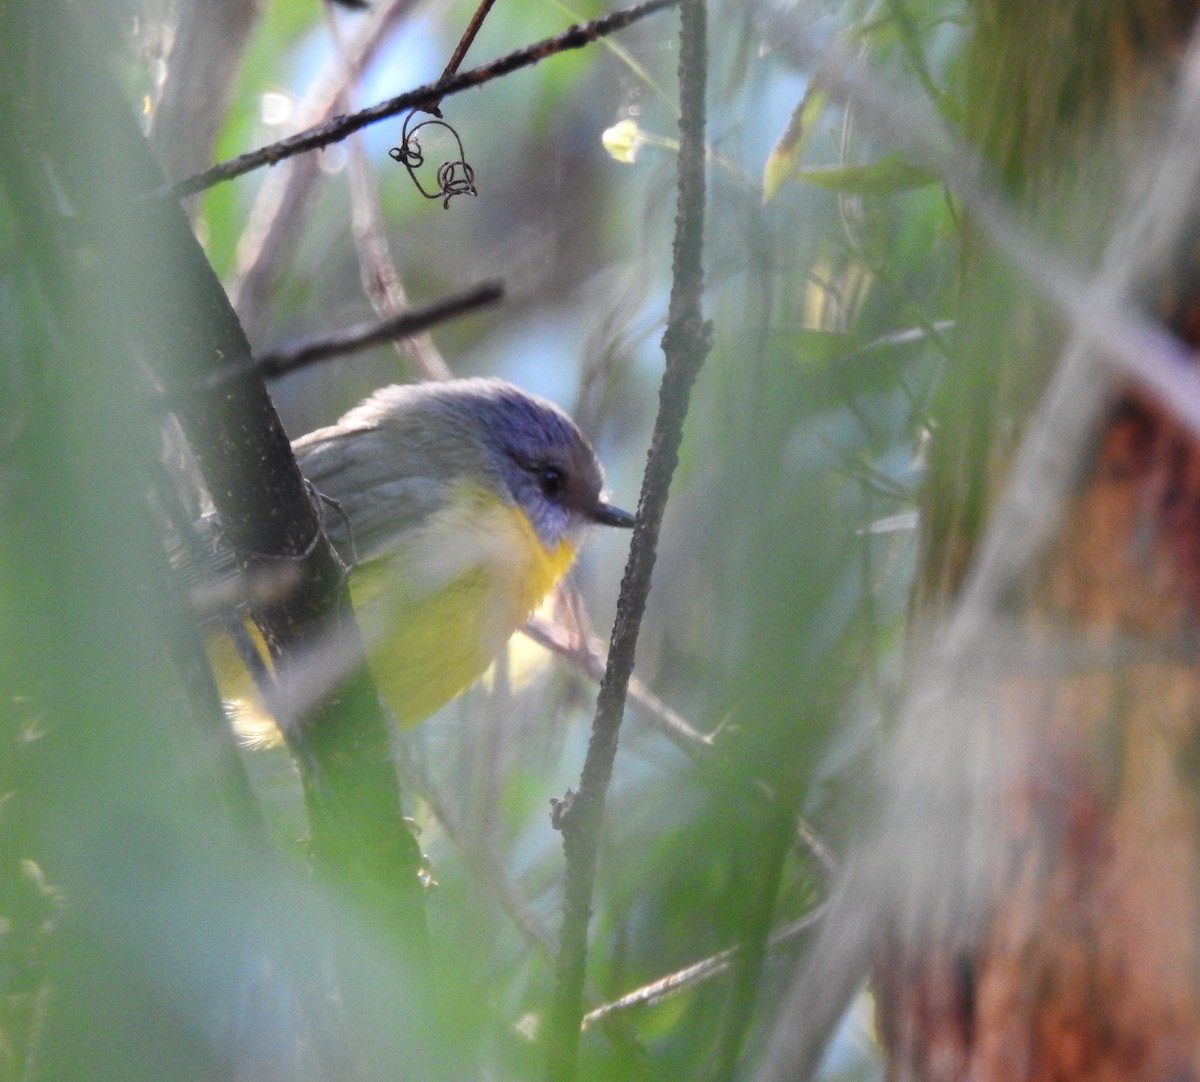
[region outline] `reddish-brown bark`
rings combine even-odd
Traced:
[[[1200,1078],[1200,643],[1200,442],[1175,416],[1171,406],[1130,385],[1118,384],[1053,542],[1028,574],[1007,616],[1021,644],[1020,660],[994,684],[990,716],[1003,757],[997,773],[986,890],[964,932],[938,914],[885,931],[875,975],[879,1026],[893,1082],[1052,1082],[1182,1082]],[[986,150],[1005,172],[1018,199],[1040,209],[1078,196],[1044,155],[1059,127],[1064,148],[1078,148],[1094,122],[1119,142],[1128,117],[1156,117],[1168,98],[1195,14],[1194,3],[1101,0],[1079,17],[1106,32],[1074,42],[1061,70],[1079,95],[1070,114],[1038,104],[1037,86],[998,88],[991,109],[1027,108],[1036,115],[975,120]],[[917,617],[945,608],[974,544],[969,522],[985,522],[1011,450],[1004,442],[1024,421],[1000,371],[986,385],[999,390],[983,435],[940,434],[976,462],[934,464]],[[1192,235],[1181,239],[1178,258],[1144,289],[1168,324],[1190,345],[1200,346],[1200,257]],[[992,361],[1032,374],[1040,386],[1054,360],[1053,331],[1026,331],[1042,319],[1014,290],[1010,326],[1021,327]],[[1029,20],[1031,5],[1017,0],[1009,5],[980,2],[981,19],[1005,46],[1004,19]],[[1035,61],[997,61],[996,72],[1026,78]],[[955,500],[978,500],[979,514],[961,514]]]

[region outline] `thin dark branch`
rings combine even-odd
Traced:
[[[314,204],[315,193],[326,178],[315,155],[293,159],[287,168],[271,172],[258,187],[250,214],[242,226],[235,249],[238,253],[234,276],[229,283],[229,296],[251,340],[258,339],[267,319],[277,277],[306,231],[304,226]],[[409,15],[418,0],[379,0],[344,50],[337,49],[313,77],[295,107],[296,122],[306,128],[326,122],[351,107],[342,103],[350,86],[374,60],[394,29]]]
[[[498,302],[503,296],[503,286],[497,282],[486,282],[461,293],[448,296],[418,309],[411,309],[391,317],[357,325],[324,335],[312,337],[241,363],[230,363],[185,387],[175,387],[164,395],[171,408],[254,374],[267,378],[272,378],[324,361],[366,349],[378,344],[421,334],[434,325],[461,316],[474,309]]]
[[[410,303],[391,253],[375,175],[361,137],[355,134],[346,140],[351,227],[363,289],[377,317],[384,319],[400,315],[411,307]],[[430,336],[426,331],[391,341],[397,355],[405,358],[415,371],[426,379],[447,379],[452,373]],[[346,87],[351,84],[352,59],[343,43],[336,20],[328,19],[330,35],[346,70]],[[344,92],[338,100],[348,101]]]
[[[706,8],[704,0],[681,0],[680,81],[680,141],[672,290],[664,339],[665,367],[656,422],[642,488],[637,519],[617,607],[606,672],[599,691],[596,715],[578,792],[556,806],[555,823],[562,829],[566,859],[564,908],[555,991],[548,1036],[548,1077],[556,1082],[572,1079],[576,1074],[589,923],[601,824],[641,622],[649,593],[659,534],[678,454],[693,383],[711,346],[711,327],[703,317],[703,228],[705,208],[705,164]]]
[[[437,324],[457,317],[478,308],[498,302],[503,296],[503,286],[496,282],[481,283],[466,291],[442,298],[423,307],[406,311],[392,317],[353,326],[331,334],[311,338],[281,349],[260,354],[255,365],[265,377],[275,377],[335,357],[369,348],[375,345],[418,334]]]
[[[714,745],[714,736],[700,732],[683,717],[660,699],[635,677],[631,677],[628,687],[628,698],[645,716],[650,725],[661,733],[687,754],[695,756],[708,753]],[[594,681],[600,682],[605,671],[605,662],[597,640],[572,641],[570,636],[557,625],[535,616],[528,619],[522,629],[523,634],[557,656],[574,665]]]
[[[441,81],[457,73],[466,54],[496,0],[481,0],[440,77]],[[439,113],[436,102],[427,110],[434,113]]]
[[[644,0],[644,2],[587,23],[573,25],[563,32],[485,64],[417,88],[348,116],[341,116],[275,143],[229,160],[155,193],[177,198],[183,198],[266,165],[337,142],[353,132],[416,107],[427,107],[445,98],[533,64],[558,53],[583,47],[602,37],[620,30],[646,16],[675,5],[680,0]]]

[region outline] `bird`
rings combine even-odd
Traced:
[[[319,500],[325,532],[348,570],[350,593],[376,687],[401,728],[415,725],[457,696],[486,670],[513,634],[567,572],[588,532],[596,525],[631,529],[636,518],[607,501],[602,467],[592,447],[571,418],[556,405],[499,378],[464,378],[384,386],[330,425],[292,441],[298,467]],[[264,708],[244,672],[226,705],[240,731],[254,733]],[[209,648],[224,694],[234,651],[227,642]]]

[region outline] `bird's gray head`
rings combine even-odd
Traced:
[[[634,524],[633,516],[604,501],[603,471],[592,448],[569,416],[555,405],[500,379],[461,379],[438,384],[423,384],[422,390],[446,422],[466,426],[475,437],[471,445],[484,449],[484,467],[507,495],[524,511],[543,544],[550,548],[566,538],[576,542],[587,527],[597,524],[628,528]]]

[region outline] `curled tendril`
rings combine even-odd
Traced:
[[[443,199],[443,208],[448,208],[451,197],[464,194],[477,195],[473,168],[466,162],[461,139],[453,127],[437,116],[411,125],[418,111],[414,109],[408,113],[403,124],[401,145],[389,150],[389,156],[406,168],[414,184],[426,199]],[[417,134],[422,128],[432,125],[443,127],[449,131],[457,144],[459,156],[456,160],[443,162],[438,168],[436,175],[438,190],[434,192],[427,191],[415,171],[424,165],[424,157]]]

